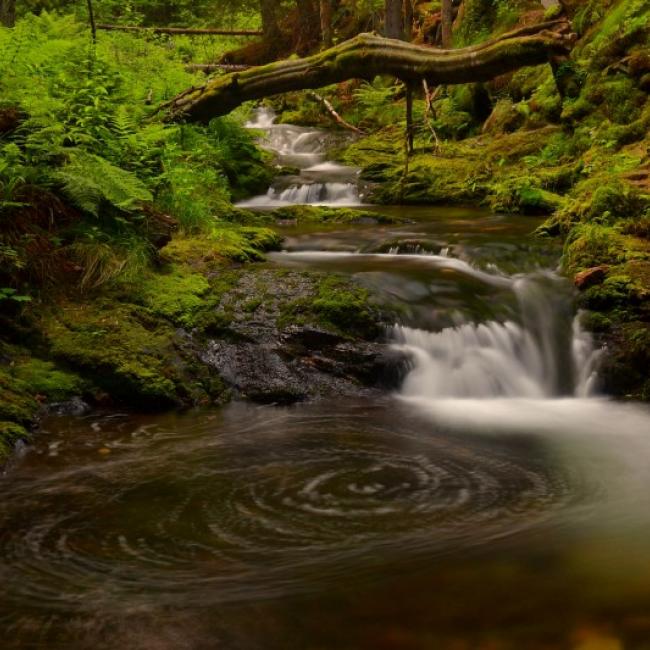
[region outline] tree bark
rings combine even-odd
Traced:
[[[327,48],[331,47],[333,43],[332,36],[332,0],[320,0],[320,17],[322,41],[324,47]]]
[[[312,50],[314,46],[320,42],[321,38],[320,27],[321,27],[320,12],[320,8],[317,0],[296,0],[298,12],[298,22],[299,36],[297,48],[297,53],[302,55]]]
[[[442,0],[442,12],[441,16],[442,30],[442,47],[445,49],[451,49],[452,45],[453,10],[453,0]]]
[[[403,0],[403,18],[404,24],[403,35],[403,39],[409,42],[412,40],[413,33],[414,11],[413,0]]]
[[[280,31],[278,26],[277,17],[275,9],[275,0],[260,0],[260,10],[262,22],[262,30],[264,39],[268,41],[272,41],[280,36]]]
[[[16,4],[15,0],[0,0],[0,22],[3,26],[11,28],[15,26],[16,12]]]
[[[385,0],[385,14],[384,33],[387,38],[400,39],[403,37],[403,17],[402,12],[403,6],[403,0]]]
[[[525,66],[546,63],[550,57],[569,53],[576,38],[566,21],[560,20],[525,27],[475,46],[454,50],[440,50],[384,38],[371,34],[361,34],[339,45],[304,59],[281,61],[209,80],[203,86],[189,89],[161,107],[169,111],[170,119],[181,119],[206,122],[214,117],[227,114],[242,103],[286,92],[317,88],[355,78],[369,80],[380,74],[392,75],[406,82],[412,81],[420,84],[423,78],[431,85],[467,83],[485,81]]]

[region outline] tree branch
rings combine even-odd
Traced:
[[[432,85],[443,84],[456,84],[486,81],[504,73],[529,65],[547,63],[550,57],[569,53],[575,40],[568,22],[560,20],[522,28],[476,46],[454,50],[441,50],[380,37],[373,34],[361,34],[337,46],[303,59],[281,61],[209,80],[200,87],[189,89],[161,107],[169,112],[170,120],[181,119],[206,122],[214,117],[227,114],[242,103],[286,92],[318,88],[354,78],[370,80],[380,74],[392,75],[403,81],[421,83],[423,78]]]
[[[233,36],[262,36],[263,32],[255,30],[229,30],[206,28],[207,29],[191,28],[157,27],[150,27],[132,26],[109,24],[96,24],[96,30],[112,31],[141,32],[157,34],[182,35],[210,35]]]

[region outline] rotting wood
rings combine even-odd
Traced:
[[[406,82],[415,82],[420,85],[423,78],[431,85],[469,83],[489,80],[497,76],[526,66],[547,63],[551,57],[569,54],[576,37],[566,19],[527,26],[475,46],[452,50],[441,50],[369,34],[361,34],[332,48],[303,59],[289,59],[211,79],[197,88],[189,89],[160,107],[168,112],[169,119],[206,122],[214,117],[227,114],[246,101],[255,100],[291,91],[314,89],[355,78],[369,80],[380,74],[392,75]]]

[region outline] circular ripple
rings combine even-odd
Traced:
[[[30,460],[43,475],[7,478],[8,494],[0,507],[2,570],[5,598],[62,607],[92,601],[94,608],[105,598],[113,602],[122,594],[145,594],[205,602],[206,597],[224,600],[263,588],[265,594],[304,587],[304,571],[319,575],[319,580],[335,579],[379,552],[437,554],[476,545],[537,526],[592,490],[548,456],[540,443],[451,436],[388,408],[334,415],[324,414],[315,407],[282,411],[233,408],[223,422],[187,420],[180,434],[165,428],[113,432],[111,457],[97,459],[96,449],[81,454],[85,463],[48,474],[36,457]]]

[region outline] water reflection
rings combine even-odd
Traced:
[[[234,404],[221,412],[167,417],[51,421],[36,447],[3,478],[0,613],[12,647],[52,647],[207,648],[218,639],[222,647],[429,648],[434,643],[465,643],[469,649],[497,638],[502,647],[544,647],[543,641],[568,647],[596,623],[631,638],[643,623],[650,596],[649,504],[650,484],[648,410],[591,400],[521,402],[518,418],[511,400],[501,410],[497,401],[446,401],[427,411],[387,398],[385,402],[309,405],[276,410]]]

